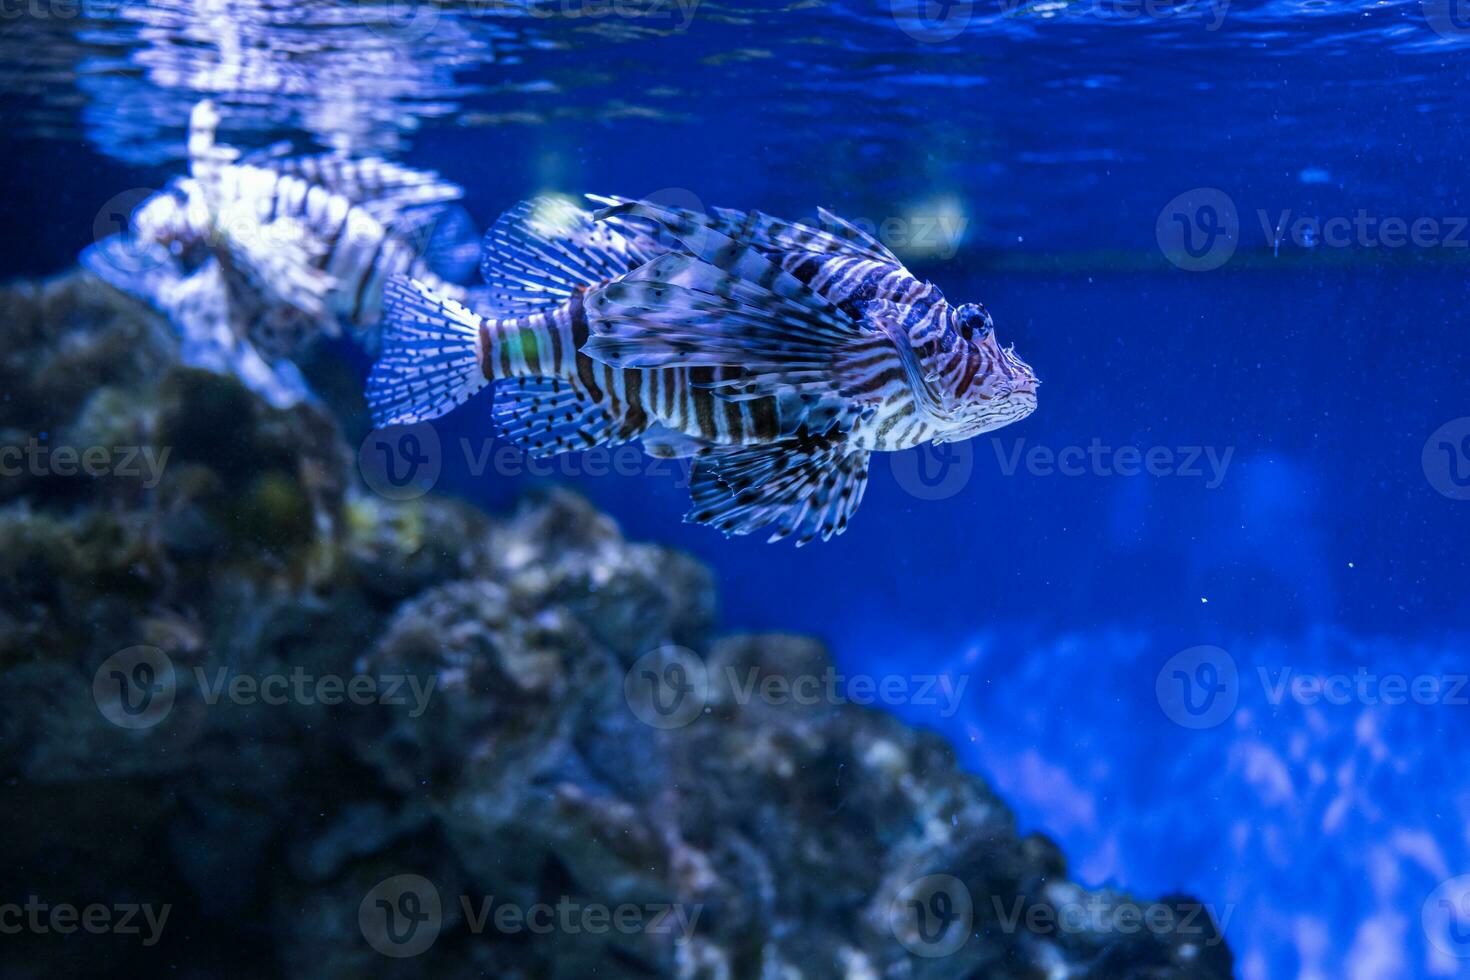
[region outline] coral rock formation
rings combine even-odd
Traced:
[[[1185,897],[1135,905],[1123,894],[1085,892],[1067,879],[1065,859],[1044,837],[1019,835],[1010,811],[939,741],[877,711],[838,703],[799,704],[761,696],[764,680],[823,675],[828,657],[816,642],[787,635],[716,637],[711,573],[683,554],[624,540],[613,522],[579,498],[554,492],[497,521],[455,500],[384,501],[360,486],[335,422],[317,408],[270,409],[233,381],[177,367],[167,330],[142,309],[84,277],[0,291],[0,446],[136,448],[166,459],[153,482],[121,473],[67,475],[51,464],[0,481],[0,769],[8,791],[0,817],[0,901],[169,907],[159,936],[32,930],[5,938],[5,976],[120,975],[351,977],[1229,977],[1231,955],[1198,905]],[[674,665],[699,681],[694,710],[681,717],[649,715],[635,688]],[[168,704],[153,715],[120,716],[109,685],[143,677]],[[254,951],[246,960],[218,953],[223,938]]]

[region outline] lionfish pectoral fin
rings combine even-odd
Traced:
[[[594,224],[591,215],[566,199],[548,195],[518,203],[499,218],[485,234],[480,251],[480,269],[493,310],[502,317],[547,311],[566,302],[578,291],[620,277],[647,260],[647,256],[612,227]]]
[[[617,422],[606,406],[577,383],[563,378],[541,377],[518,377],[501,380],[495,384],[491,419],[497,435],[533,456],[542,457],[582,450],[627,439],[628,434],[618,431]]]
[[[865,491],[870,452],[851,448],[841,437],[814,437],[803,435],[764,446],[713,449],[697,458],[691,480],[692,507],[685,520],[717,527],[728,535],[745,535],[774,523],[772,542],[795,536],[799,547],[819,537],[824,541],[844,532]]]
[[[834,371],[836,363],[865,340],[865,333],[852,319],[762,257],[732,244],[730,248],[711,250],[709,259],[676,251],[658,257],[626,277],[590,293],[585,303],[592,335],[581,350],[593,359],[618,368],[721,367],[741,369],[739,374],[710,385],[721,397],[735,399],[764,397],[794,388],[817,392],[829,391],[841,383]]]

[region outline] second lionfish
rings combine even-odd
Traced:
[[[1029,366],[995,339],[991,315],[977,302],[951,306],[933,285],[918,280],[877,240],[827,211],[819,213],[832,232],[751,212],[716,209],[706,214],[618,198],[593,198],[604,208],[592,214],[556,197],[523,202],[501,218],[486,235],[480,263],[494,315],[481,316],[422,282],[396,277],[386,290],[383,353],[369,380],[369,400],[379,425],[420,422],[444,414],[493,383],[492,420],[499,434],[537,456],[638,439],[654,457],[694,457],[690,519],[736,535],[775,525],[771,540],[794,536],[799,544],[842,533],[863,497],[871,453],[966,439],[1022,419],[1036,409],[1037,378]]]
[[[332,152],[294,156],[284,144],[245,154],[214,139],[219,117],[212,102],[203,101],[191,113],[188,146],[190,172],[145,199],[128,217],[125,231],[102,239],[83,254],[83,264],[108,282],[153,305],[170,318],[180,336],[184,363],[236,376],[272,402],[285,405],[308,396],[293,360],[306,355],[320,338],[338,334],[343,325],[369,350],[375,345],[383,283],[394,274],[409,274],[446,295],[470,302],[470,291],[454,282],[474,271],[479,233],[457,203],[462,189],[430,171],[414,170],[383,159]]]

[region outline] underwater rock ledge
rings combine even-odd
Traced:
[[[959,771],[948,745],[881,712],[844,704],[771,703],[730,682],[823,674],[828,656],[814,640],[782,635],[715,637],[716,601],[710,571],[678,552],[624,540],[612,521],[570,493],[541,494],[501,520],[447,498],[388,503],[362,488],[336,423],[319,408],[271,409],[233,380],[178,367],[174,339],[153,314],[82,273],[0,289],[0,447],[108,451],[95,476],[52,458],[0,480],[0,769],[7,791],[0,817],[0,901],[169,907],[159,935],[7,935],[4,976],[117,975],[351,977],[1230,977],[1232,955],[1199,903],[1176,895],[1151,903],[1071,884],[1062,854],[1042,836],[1018,834],[1012,814],[979,777]],[[672,728],[644,723],[623,684],[639,658],[672,644],[685,649],[710,678],[702,711]],[[663,928],[510,928],[483,909],[494,906],[674,909]],[[125,718],[107,698],[108,663],[132,670],[142,655],[169,704]],[[426,945],[386,951],[376,908],[416,911],[426,881],[440,907]],[[320,685],[269,703],[269,679],[362,680],[373,696],[331,705]],[[947,882],[963,883],[970,929],[944,927],[958,900]],[[245,935],[254,958],[222,958],[220,940]],[[940,916],[940,951],[907,914]]]

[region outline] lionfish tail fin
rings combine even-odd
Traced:
[[[420,282],[404,276],[394,276],[385,287],[380,356],[369,376],[366,395],[376,426],[423,422],[446,414],[489,384],[481,367],[481,318],[455,301],[442,298]]]

